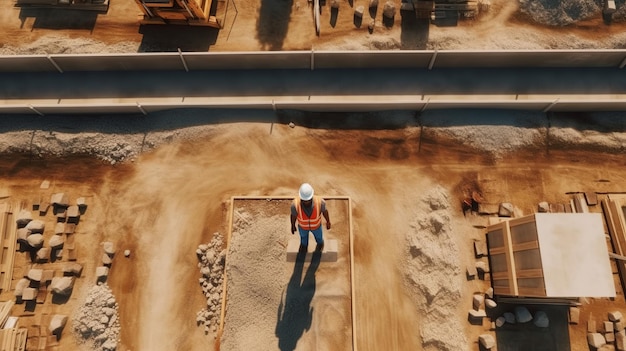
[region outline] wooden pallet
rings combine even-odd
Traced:
[[[0,351],[23,351],[26,349],[27,331],[25,328],[11,328],[9,329],[0,329]]]
[[[0,241],[2,242],[2,246],[0,249],[0,290],[3,292],[10,290],[16,246],[16,232],[17,228],[14,219],[14,217],[10,203],[0,204]]]

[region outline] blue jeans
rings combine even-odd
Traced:
[[[309,236],[309,232],[313,233],[315,239],[317,244],[322,244],[324,243],[323,239],[323,235],[322,226],[320,225],[321,226],[314,230],[305,230],[298,226],[298,230],[300,235],[301,241],[301,245],[304,246],[308,246]]]

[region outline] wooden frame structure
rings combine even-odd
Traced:
[[[352,350],[357,351],[356,336],[356,311],[354,281],[354,258],[352,212],[352,202],[350,197],[346,196],[322,196],[326,200],[344,200],[348,201],[348,215],[349,219],[348,223],[349,229],[350,275],[351,306],[352,334]],[[233,196],[230,200],[228,219],[228,228],[226,254],[226,262],[228,259],[232,235],[234,211],[234,204],[236,200],[293,200],[294,196]],[[217,335],[218,351],[219,349],[219,339],[223,333],[226,308],[227,284],[228,278],[225,270],[223,276],[222,300],[219,326]]]
[[[620,256],[626,256],[626,194],[608,194],[607,198],[601,200],[601,204],[609,233],[614,252]],[[626,291],[626,261],[622,259],[617,259],[616,263],[623,291]]]
[[[491,277],[495,295],[506,296],[544,298],[603,297],[615,297],[615,291],[609,257],[600,213],[536,213],[536,214],[492,224],[487,229],[487,237]]]
[[[227,6],[226,0],[134,0],[143,13],[141,20],[141,24],[179,24],[199,26],[207,26],[220,29],[223,27],[223,23]],[[215,3],[216,7],[215,14],[211,14]]]
[[[0,206],[0,239],[2,243],[0,254],[0,290],[3,292],[9,291],[12,279],[13,269],[16,247],[16,234],[17,226],[15,222],[11,204],[9,203],[2,203]]]

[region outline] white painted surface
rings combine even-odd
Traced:
[[[535,215],[547,297],[615,297],[616,294],[601,214],[597,213],[537,213]]]

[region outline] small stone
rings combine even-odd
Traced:
[[[492,299],[494,298],[494,291],[492,287],[490,287],[486,290],[485,294],[487,298]]]
[[[549,325],[549,319],[547,315],[544,311],[537,311],[534,317],[533,321],[534,325],[540,328],[547,328]]]
[[[609,312],[608,315],[609,320],[612,322],[620,321],[622,318],[622,313],[618,311],[611,311],[613,312]]]
[[[495,339],[491,334],[481,334],[479,337],[479,342],[481,346],[488,350],[489,350],[493,348],[496,344]]]
[[[474,241],[474,246],[475,256],[478,258],[488,255],[486,243],[483,241]]]
[[[613,333],[614,331],[613,326],[614,326],[612,322],[608,321],[605,321],[601,323],[602,331],[605,333]]]
[[[619,332],[625,330],[626,328],[626,322],[622,320],[614,322],[614,330],[615,332]]]
[[[489,267],[487,263],[483,261],[477,261],[475,264],[475,266],[478,272],[481,273],[488,273],[489,271]]]
[[[489,309],[493,309],[497,307],[497,303],[494,300],[490,299],[485,299],[485,306]]]
[[[587,321],[587,332],[589,333],[593,333],[597,332],[597,330],[596,321],[591,319]]]
[[[577,307],[570,307],[569,310],[569,322],[572,324],[577,324],[579,323],[580,315],[580,309]]]
[[[532,316],[530,312],[526,307],[522,306],[516,306],[514,310],[515,316],[516,321],[519,323],[525,323],[531,321],[533,317]]]
[[[506,320],[504,316],[499,316],[496,320],[496,322],[495,323],[498,328],[503,326],[506,322]]]
[[[112,263],[112,257],[105,253],[102,256],[102,264],[106,266],[111,265]]]
[[[63,329],[67,322],[68,318],[68,316],[55,314],[56,315],[53,315],[50,321],[49,328],[50,333],[54,335],[60,336],[61,333]]]
[[[124,255],[125,257],[129,257],[131,253],[131,251],[127,249],[127,250],[124,251]]]
[[[603,335],[599,333],[588,333],[587,338],[588,344],[593,347],[597,349],[606,344],[606,341]]]
[[[546,213],[550,211],[550,207],[548,202],[543,201],[538,204],[538,212],[541,213]]]
[[[43,270],[41,269],[30,269],[27,276],[31,281],[40,282],[42,279],[43,274]]]
[[[475,266],[468,266],[466,272],[467,278],[471,280],[472,279],[477,275],[477,270]]]
[[[295,123],[293,122],[291,122],[287,125],[291,128],[295,128]]]
[[[114,255],[115,251],[115,248],[113,243],[111,242],[104,242],[103,244],[103,248],[105,253],[111,256]]]
[[[383,16],[390,19],[393,19],[395,15],[396,9],[394,2],[390,1],[387,1],[384,6],[383,9]]]
[[[44,180],[40,185],[40,189],[48,189],[50,185],[50,181],[48,180]]]
[[[340,7],[340,3],[339,0],[331,0],[331,8],[336,9],[338,9]]]
[[[622,331],[616,332],[614,336],[615,336],[615,341],[616,347],[618,351],[626,351],[626,333],[623,329]]]

